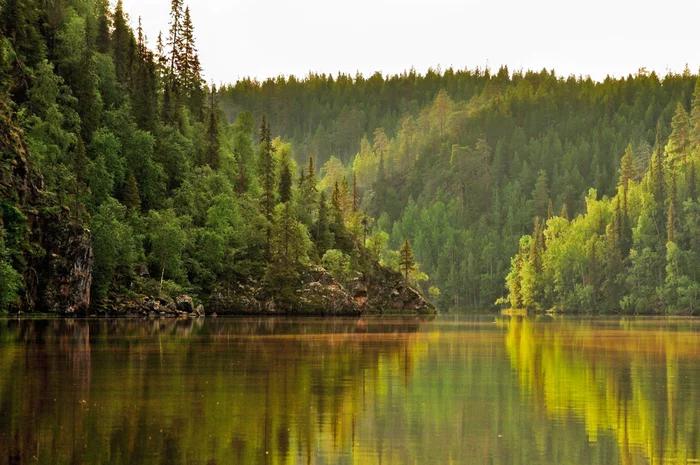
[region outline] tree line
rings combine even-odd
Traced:
[[[551,215],[536,219],[533,234],[522,237],[507,280],[511,307],[542,311],[552,309],[567,312],[609,313],[614,312],[653,314],[694,314],[699,310],[700,286],[700,241],[700,206],[697,195],[697,161],[700,145],[700,79],[689,110],[679,101],[671,123],[672,130],[667,140],[662,137],[662,122],[658,124],[653,154],[645,170],[640,173],[634,155],[634,147],[630,142],[621,159],[616,191],[613,195],[600,197],[594,188],[587,195],[585,212],[570,221],[566,215]]]

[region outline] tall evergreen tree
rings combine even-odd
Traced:
[[[682,104],[679,101],[675,113],[671,123],[672,131],[669,140],[669,156],[677,160],[684,167],[687,162],[691,144],[689,125],[689,117]]]
[[[98,53],[108,54],[110,48],[110,35],[111,21],[110,17],[109,4],[108,0],[99,0],[96,2],[97,8],[97,13],[98,17],[97,22],[96,45]]]
[[[219,134],[218,111],[218,106],[216,100],[216,86],[212,84],[210,94],[209,115],[206,135],[205,162],[213,169],[218,169],[220,165],[220,149]]]
[[[677,196],[676,172],[671,165],[670,174],[671,182],[668,197],[667,229],[667,242],[675,242],[676,238],[677,223],[678,221],[676,210]],[[673,161],[670,162],[673,166]]]
[[[353,214],[359,211],[359,196],[357,186],[357,175],[355,171],[353,171],[353,177],[352,200],[352,212]]]
[[[628,211],[628,205],[629,183],[634,177],[636,171],[634,163],[632,143],[627,145],[624,155],[621,160],[619,184],[619,186],[622,190],[623,198],[623,210],[626,215]]]
[[[272,232],[271,227],[274,220],[275,194],[275,174],[276,172],[273,151],[270,126],[266,119],[265,115],[263,115],[259,135],[259,144],[258,167],[261,184],[263,190],[261,198],[261,204],[263,211],[268,223],[267,234],[267,249],[269,255],[271,236]]]
[[[112,38],[111,39],[112,51],[117,79],[123,84],[128,85],[130,77],[130,62],[132,33],[127,23],[126,17],[124,13],[122,0],[117,0],[114,15]]]
[[[403,243],[399,252],[399,263],[400,267],[404,273],[405,280],[408,281],[409,273],[415,269],[416,265],[413,252],[409,242],[407,238],[405,238]]]
[[[278,198],[280,203],[286,203],[291,200],[292,192],[292,179],[291,164],[286,152],[284,152],[280,164],[280,175],[278,193]]]
[[[127,208],[127,211],[131,213],[140,213],[141,207],[141,199],[139,193],[137,181],[133,173],[129,173],[126,179],[124,190],[124,204]]]
[[[325,192],[321,191],[319,199],[317,220],[314,226],[314,240],[319,256],[323,256],[327,250],[332,249],[334,240],[333,235],[330,230],[330,225],[328,209]]]

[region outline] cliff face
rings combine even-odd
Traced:
[[[24,284],[23,300],[15,308],[19,311],[34,311],[67,314],[86,312],[90,303],[90,292],[93,257],[89,231],[72,221],[69,211],[56,205],[44,192],[45,185],[41,174],[33,170],[27,159],[26,148],[22,139],[22,131],[12,122],[7,111],[0,111],[0,207],[0,211],[5,229],[11,229],[19,253],[14,259],[14,267],[21,273]]]

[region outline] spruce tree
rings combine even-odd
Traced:
[[[97,0],[97,13],[98,17],[96,39],[96,46],[99,53],[105,54],[109,52],[110,46],[110,30],[111,26],[109,6],[108,0]]]
[[[689,118],[687,113],[679,101],[675,113],[671,123],[672,131],[669,140],[669,151],[673,158],[678,160],[682,166],[685,166],[688,157],[690,145],[689,122]]]
[[[659,205],[663,205],[665,198],[665,173],[663,155],[663,146],[661,140],[661,124],[660,120],[657,124],[657,128],[655,150],[651,163],[651,168],[650,172],[651,178],[651,190],[654,198]]]
[[[260,182],[263,190],[261,198],[261,206],[268,223],[267,234],[267,249],[268,255],[270,250],[271,232],[272,224],[274,220],[275,194],[275,167],[271,137],[270,126],[266,119],[265,115],[263,115],[259,136],[259,147],[258,166]]]
[[[406,237],[399,252],[399,264],[401,268],[404,273],[405,280],[408,281],[409,273],[415,269],[416,265],[413,252],[409,242]]]
[[[213,170],[218,170],[220,165],[220,148],[219,135],[218,112],[218,108],[216,100],[216,86],[212,84],[210,95],[209,114],[206,135],[206,146],[205,161]]]
[[[678,219],[677,220],[676,207],[677,195],[676,174],[672,166],[670,170],[670,175],[671,179],[668,200],[667,225],[667,242],[675,242],[675,237]]]
[[[532,212],[533,216],[538,216],[541,218],[547,218],[549,199],[548,179],[545,170],[539,170],[538,177],[534,189],[532,192]]]
[[[695,161],[691,159],[687,174],[688,182],[687,180],[688,188],[688,199],[695,201],[697,196],[696,191],[696,180]]]
[[[113,58],[114,62],[117,79],[123,84],[128,85],[130,77],[130,63],[131,31],[126,21],[125,15],[123,11],[123,4],[122,0],[117,0],[114,14],[113,29],[111,42]]]
[[[695,83],[693,98],[691,106],[690,121],[690,131],[692,148],[697,152],[700,148],[700,76]]]
[[[278,192],[279,203],[285,203],[291,201],[292,189],[292,174],[291,170],[290,161],[287,154],[285,152],[281,161],[280,172],[280,176]]]
[[[128,175],[125,183],[124,192],[124,204],[127,208],[127,212],[139,214],[140,213],[141,207],[141,199],[139,194],[138,185],[135,177],[133,172]]]
[[[353,180],[352,203],[352,214],[356,213],[359,209],[359,199],[357,185],[357,175],[355,171],[353,171]]]
[[[635,169],[632,144],[631,143],[626,147],[624,155],[621,160],[619,174],[620,172],[619,186],[622,190],[623,198],[623,210],[626,215],[628,212],[628,203],[629,183],[633,178],[635,173]]]
[[[322,191],[319,198],[317,219],[313,231],[314,240],[318,254],[321,258],[325,253],[326,251],[333,248],[334,238],[330,230],[330,225],[328,207],[326,200],[325,192]]]

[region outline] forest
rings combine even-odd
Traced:
[[[389,250],[398,248],[408,238],[441,310],[488,309],[498,305],[539,311],[602,312],[662,313],[692,312],[695,308],[694,210],[685,200],[695,200],[695,158],[700,138],[700,93],[695,93],[697,77],[688,70],[662,77],[642,69],[629,77],[596,82],[584,77],[558,77],[554,71],[511,71],[502,66],[495,74],[490,70],[432,70],[422,76],[412,71],[396,76],[309,75],[303,80],[281,77],[260,82],[248,79],[219,89],[221,108],[230,117],[245,108],[255,114],[265,114],[299,152],[312,152],[323,165],[321,174],[334,180],[354,173],[361,193],[360,207],[371,215],[374,234],[386,238]],[[667,214],[673,214],[674,264],[667,254]],[[611,253],[609,226],[616,214],[618,253]],[[655,176],[658,192],[650,197],[648,176]],[[614,212],[618,202],[624,219]],[[392,262],[391,252],[383,255],[386,262]]]
[[[118,0],[113,10],[107,0],[70,0],[47,3],[36,0],[10,0],[0,4],[0,107],[3,133],[0,181],[0,310],[28,308],[30,285],[42,271],[35,263],[52,269],[58,247],[36,233],[35,223],[69,223],[77,229],[65,240],[70,246],[88,231],[90,244],[85,262],[94,257],[89,286],[90,306],[98,310],[111,300],[151,295],[173,297],[186,292],[204,303],[215,288],[241,282],[258,283],[284,307],[295,301],[301,273],[321,264],[340,284],[374,266],[387,244],[368,234],[366,216],[359,208],[358,187],[353,177],[319,179],[313,154],[296,163],[291,142],[274,134],[264,114],[255,119],[249,111],[240,111],[229,124],[219,106],[217,88],[204,82],[189,8],[179,0],[171,1],[170,30],[158,36],[154,52],[149,48],[139,20],[135,28]],[[408,243],[392,268],[412,281],[419,272]],[[68,293],[59,275],[58,293]],[[27,171],[40,173],[41,179],[27,175]]]
[[[41,207],[22,205],[16,193],[0,184],[0,311],[21,303],[27,288],[28,258],[38,252],[28,228],[36,208],[43,214],[63,214],[90,233],[94,262],[91,305],[97,308],[116,296],[190,293],[204,302],[221,283],[258,282],[283,299],[292,300],[302,271],[321,264],[342,284],[366,270],[373,259],[401,273],[444,311],[495,308],[496,303],[534,310],[653,313],[694,312],[698,285],[697,270],[695,166],[700,129],[700,93],[694,93],[698,77],[689,71],[660,77],[642,68],[634,75],[597,82],[587,77],[559,77],[554,70],[433,69],[422,75],[413,70],[394,76],[331,75],[283,76],[262,81],[248,78],[229,84],[205,83],[197,51],[194,21],[182,0],[171,1],[170,28],[157,37],[152,50],[139,22],[127,16],[120,0],[112,7],[107,0],[5,0],[0,3],[0,121],[4,132],[20,134],[30,165],[44,177]],[[3,138],[0,179],[16,165],[15,149]]]

